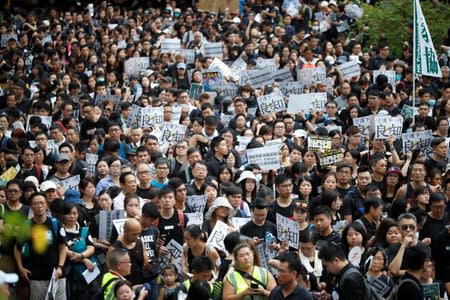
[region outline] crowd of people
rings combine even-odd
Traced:
[[[442,77],[414,76],[412,35],[396,56],[389,50],[390,40],[375,46],[368,38],[364,27],[355,26],[362,9],[350,1],[284,0],[251,0],[215,13],[202,10],[203,1],[152,1],[151,6],[137,1],[93,1],[89,3],[54,3],[48,7],[11,7],[3,12],[1,24],[0,71],[0,280],[2,295],[14,299],[116,299],[120,300],[211,299],[381,299],[393,295],[401,299],[445,298],[450,291],[450,226],[449,217],[450,175],[448,171],[450,100],[449,62],[444,53],[440,62]],[[303,94],[326,94],[324,107],[290,112],[280,109],[261,112],[260,97],[281,91],[287,108],[291,97],[282,87],[285,81],[296,82]],[[354,119],[370,116],[400,119],[402,133],[429,133],[429,137],[406,147],[400,132],[381,139],[373,127],[363,128]],[[238,77],[244,74],[263,74],[268,67],[273,74],[288,74],[257,85]],[[325,77],[307,82],[302,69],[325,69]],[[340,65],[356,61],[360,75],[344,77]],[[221,45],[218,57],[208,56],[208,44]],[[178,38],[179,50],[165,47]],[[439,49],[450,48],[449,37]],[[317,140],[327,147],[311,147]],[[274,145],[278,147],[275,154],[268,154]],[[333,152],[333,161],[323,162]]]

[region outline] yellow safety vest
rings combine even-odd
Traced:
[[[239,272],[235,271],[229,274],[226,277],[229,282],[234,288],[236,294],[240,293],[247,289],[249,285],[245,278],[239,273]],[[266,288],[268,281],[268,272],[266,269],[256,266],[254,266],[253,270],[251,275],[256,279],[265,284],[262,288]],[[253,299],[254,300],[259,300],[266,299],[266,297],[258,295],[253,297],[247,296],[242,299],[247,300]]]

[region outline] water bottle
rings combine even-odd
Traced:
[[[270,232],[266,232],[265,235],[265,242],[269,245],[273,243],[273,237],[271,233]]]

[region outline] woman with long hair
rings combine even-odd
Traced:
[[[377,230],[374,241],[374,247],[378,246],[384,249],[386,249],[390,246],[401,242],[402,238],[398,227],[398,223],[393,219],[389,218],[384,218],[381,222]]]
[[[81,201],[83,205],[83,213],[85,213],[86,221],[88,226],[94,221],[95,217],[99,212],[99,210],[95,200],[95,183],[92,179],[85,178],[79,183],[79,188],[82,196]]]
[[[202,225],[202,231],[208,232],[208,236],[211,233],[217,222],[217,221],[221,221],[229,226],[230,230],[234,230],[231,220],[234,215],[234,209],[226,198],[222,197],[217,197],[214,201],[211,207],[210,207],[205,215],[205,219]]]
[[[259,181],[256,179],[255,174],[250,171],[243,171],[240,175],[238,179],[237,178],[236,183],[240,184],[240,186],[243,192],[243,198],[242,200],[247,202],[250,207],[252,206],[257,196],[259,188]]]
[[[349,261],[356,267],[361,270],[365,269],[364,268],[364,264],[367,256],[367,233],[364,225],[360,222],[356,222],[349,223],[344,229],[342,233],[342,247],[347,255],[349,256]],[[352,252],[355,247],[360,254],[360,260],[352,261]]]

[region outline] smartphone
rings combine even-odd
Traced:
[[[249,286],[253,289],[257,289],[258,288],[258,284],[256,283],[251,283],[251,286]]]

